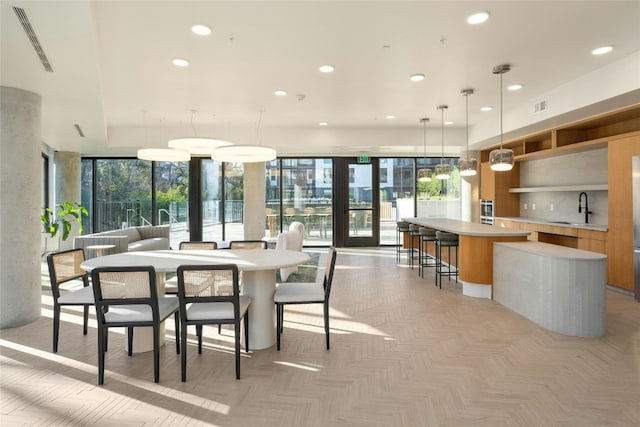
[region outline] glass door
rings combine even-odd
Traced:
[[[335,199],[336,208],[336,245],[342,247],[379,246],[379,194],[378,163],[377,159],[371,159],[366,163],[360,162],[354,158],[342,158],[336,160],[336,170],[337,180],[334,184],[337,192]]]

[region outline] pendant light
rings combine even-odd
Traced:
[[[441,112],[442,119],[441,126],[441,136],[442,134],[441,147],[442,150],[441,155],[441,164],[436,165],[435,169],[436,179],[444,180],[449,179],[451,175],[450,170],[450,165],[444,163],[444,110],[449,108],[447,105],[440,105],[437,107]]]
[[[426,167],[427,163],[426,154],[426,124],[431,120],[428,118],[421,118],[420,121],[423,125],[423,135],[424,157],[424,167],[418,170],[418,182],[430,182],[432,179],[432,170]]]
[[[277,154],[275,149],[261,145],[231,145],[218,148],[212,152],[212,159],[221,162],[249,163],[270,161],[276,159]],[[260,142],[260,134],[261,120],[263,111],[260,111],[260,114],[256,134],[256,140]]]
[[[472,176],[476,175],[477,171],[477,158],[469,158],[469,112],[468,97],[474,93],[474,89],[469,88],[461,90],[461,95],[465,96],[466,106],[466,159],[460,159],[459,164],[460,176]]]
[[[167,148],[144,148],[137,150],[137,158],[141,160],[172,162],[190,161],[190,152],[181,149]],[[145,144],[148,144],[148,127],[146,117],[147,111],[142,109],[143,117],[143,122],[145,129]]]
[[[510,64],[501,64],[493,68],[493,74],[500,74],[500,148],[492,150],[489,157],[490,168],[495,171],[508,171],[513,168],[515,159],[513,150],[503,148],[503,115],[502,84],[502,75],[505,73],[510,71]]]
[[[232,143],[224,140],[205,137],[198,137],[193,122],[193,117],[197,110],[191,110],[191,115],[190,122],[194,136],[192,137],[183,137],[170,139],[168,142],[168,148],[186,150],[192,155],[203,155],[210,156],[216,148],[231,145]]]

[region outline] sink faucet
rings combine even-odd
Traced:
[[[588,197],[586,192],[581,192],[579,195],[579,203],[578,212],[581,213],[583,208],[582,203],[582,198],[584,195],[585,203],[584,207],[585,219],[585,224],[588,224],[589,214],[593,213],[589,211],[588,202]]]

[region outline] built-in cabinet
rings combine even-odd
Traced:
[[[519,215],[519,203],[520,199],[519,194],[510,192],[510,188],[519,187],[520,177],[520,168],[517,162],[511,171],[501,172],[496,172],[491,169],[488,162],[483,162],[481,165],[480,188],[480,199],[494,200],[494,216],[501,216],[506,217]]]
[[[505,193],[517,196],[523,193],[549,191],[608,191],[608,217],[607,232],[578,228],[504,220],[497,221],[495,225],[532,231],[531,240],[561,245],[607,254],[608,283],[630,291],[634,290],[633,251],[633,230],[631,156],[640,155],[640,105],[636,105],[594,118],[578,122],[505,143],[505,147],[513,149],[516,155],[516,167],[519,162],[603,148],[607,148],[608,158],[607,184],[598,182],[588,186],[567,186],[560,182],[552,186],[523,188],[518,184],[511,184]],[[481,198],[493,198],[496,202],[496,216],[519,217],[519,205],[508,214],[499,213],[497,206],[510,206],[510,200],[498,186],[497,182],[519,182],[519,177],[501,176],[504,172],[492,172],[487,162],[490,150],[481,152]]]

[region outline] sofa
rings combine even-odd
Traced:
[[[74,248],[81,248],[85,249],[85,257],[88,259],[97,256],[97,251],[87,250],[87,247],[97,245],[114,245],[114,247],[107,250],[105,254],[110,254],[137,251],[170,249],[170,230],[169,225],[163,225],[159,226],[145,226],[131,227],[79,236],[74,237]]]

